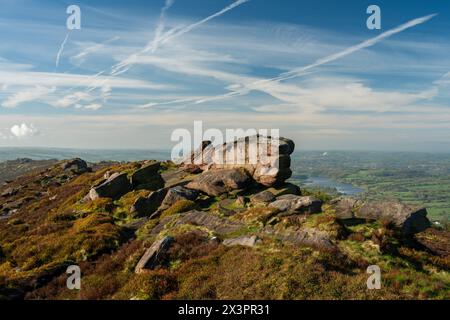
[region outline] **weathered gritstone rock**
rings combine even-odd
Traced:
[[[205,144],[198,150],[193,153],[188,159],[183,162],[187,167],[194,165],[198,166],[203,171],[218,169],[233,168],[245,168],[253,178],[257,182],[265,186],[272,186],[281,184],[292,176],[292,172],[290,168],[291,161],[290,156],[294,151],[295,145],[293,141],[285,138],[280,138],[278,142],[269,137],[257,136],[252,136],[239,139],[235,141],[216,146],[210,144]]]
[[[175,227],[185,224],[204,227],[220,235],[222,235],[230,233],[235,232],[243,228],[245,225],[237,222],[222,218],[216,215],[206,212],[193,210],[188,212],[177,215],[165,217],[159,223],[151,232],[152,235],[156,235],[165,229],[166,226]]]
[[[243,237],[239,237],[231,239],[227,239],[223,241],[223,245],[228,246],[238,246],[254,247],[257,243],[259,239],[257,236],[241,236]]]
[[[311,247],[318,249],[330,250],[334,250],[337,248],[330,237],[326,232],[317,230],[312,228],[304,228],[297,230],[287,230],[282,232],[278,232],[273,229],[273,227],[266,227],[265,232],[274,236],[283,241],[289,242],[298,245],[306,246]]]
[[[1,194],[0,196],[3,197],[9,197],[13,196],[18,193],[18,190],[14,188],[8,187],[10,188],[5,189]]]
[[[183,200],[189,200],[194,201],[198,196],[199,192],[196,190],[188,189],[184,187],[180,186],[176,186],[176,187],[171,188],[168,190],[166,195],[160,207],[159,208],[160,211],[167,209],[178,201]]]
[[[152,245],[143,255],[138,263],[135,268],[135,273],[141,273],[149,269],[153,269],[160,263],[161,257],[170,247],[174,240],[173,238],[169,237],[164,237],[164,238],[152,244]]]
[[[169,189],[164,188],[153,192],[147,197],[139,197],[135,202],[130,209],[130,213],[131,213],[133,217],[148,217],[155,213],[161,205]]]
[[[278,209],[282,212],[292,213],[296,213],[313,214],[321,212],[322,201],[309,196],[284,195],[277,198],[277,200],[269,204],[269,207]]]
[[[245,170],[241,168],[236,168],[234,169],[225,169],[208,171],[201,174],[188,184],[186,186],[187,188],[200,191],[210,196],[218,196],[229,192],[235,190],[244,189],[248,187],[252,181]]]
[[[116,173],[111,175],[107,180],[94,187],[90,191],[89,196],[91,200],[95,200],[99,198],[107,198],[118,199],[127,193],[131,190],[131,185],[126,173]]]
[[[134,188],[139,189],[157,190],[164,187],[164,181],[158,171],[160,170],[161,166],[161,162],[153,162],[149,164],[146,164],[142,167],[134,172],[131,177],[131,182]]]
[[[342,220],[353,219],[378,220],[383,220],[391,223],[406,235],[418,233],[430,227],[430,223],[427,217],[427,210],[424,208],[415,208],[402,203],[393,201],[381,202],[366,202],[345,198],[339,198],[332,202],[337,218]]]

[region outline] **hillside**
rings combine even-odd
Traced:
[[[6,299],[450,299],[450,231],[431,227],[424,209],[393,202],[365,202],[342,198],[333,199],[327,194],[309,191],[284,181],[253,175],[242,168],[218,168],[206,171],[201,167],[176,165],[171,162],[148,161],[98,164],[90,167],[82,159],[73,159],[36,169],[0,187],[0,298]],[[65,268],[75,264],[82,269],[82,290],[67,290]],[[382,275],[381,290],[367,290],[368,265],[379,265]]]

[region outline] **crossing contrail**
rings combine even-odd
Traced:
[[[64,40],[63,41],[57,54],[55,64],[56,68],[58,67],[61,55],[62,55],[64,48],[65,45],[69,37],[70,32],[69,31],[66,35]]]

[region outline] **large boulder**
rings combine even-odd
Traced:
[[[153,192],[147,197],[140,197],[136,199],[136,200],[130,209],[130,211],[133,217],[148,217],[155,213],[161,205],[168,191],[168,190],[163,188]]]
[[[159,209],[160,210],[164,210],[168,208],[177,202],[181,200],[189,200],[193,201],[197,198],[199,193],[197,190],[189,189],[186,188],[181,186],[175,186],[177,187],[169,188],[165,197]]]
[[[134,188],[140,189],[157,190],[164,187],[164,181],[159,173],[161,166],[161,162],[152,162],[145,165],[138,169],[132,174],[131,179],[132,184]]]
[[[277,198],[278,199],[270,204],[269,203],[269,207],[278,209],[282,212],[291,213],[295,213],[312,214],[321,212],[322,201],[310,196],[299,196],[293,195],[287,194],[289,195],[284,195]]]
[[[229,168],[245,168],[256,182],[268,187],[282,184],[293,175],[290,168],[291,160],[290,156],[294,150],[295,146],[294,141],[284,138],[278,139],[257,135],[238,139],[232,142],[228,142],[221,145],[215,146],[210,143],[203,143],[200,148],[182,162],[186,167],[194,165],[204,171],[209,170]]]
[[[218,196],[232,191],[247,188],[251,184],[252,180],[244,169],[240,168],[236,168],[232,169],[225,169],[208,171],[201,174],[188,184],[187,183],[186,188],[200,191],[210,196]]]
[[[365,202],[347,198],[340,198],[333,201],[332,203],[337,217],[342,220],[354,219],[377,220],[382,220],[388,223],[390,223],[401,231],[405,235],[418,233],[430,227],[430,222],[427,217],[427,210],[424,208],[410,206],[400,202],[394,201],[387,201],[383,202],[375,201],[371,201]]]
[[[117,199],[129,192],[131,189],[131,185],[126,173],[115,173],[109,177],[109,178],[102,182],[98,185],[93,187],[90,191],[89,196],[91,200],[95,200],[99,198],[108,198]]]
[[[153,269],[161,262],[162,255],[169,249],[174,240],[173,238],[169,237],[165,237],[160,240],[155,242],[154,242],[150,248],[146,250],[146,251],[138,263],[135,268],[135,273],[141,273],[146,270]]]

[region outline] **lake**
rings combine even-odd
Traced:
[[[302,183],[306,186],[308,186],[319,187],[336,189],[339,193],[350,196],[355,195],[357,195],[365,191],[365,190],[346,183],[341,183],[333,180],[329,178],[321,177],[309,177],[309,179]]]

